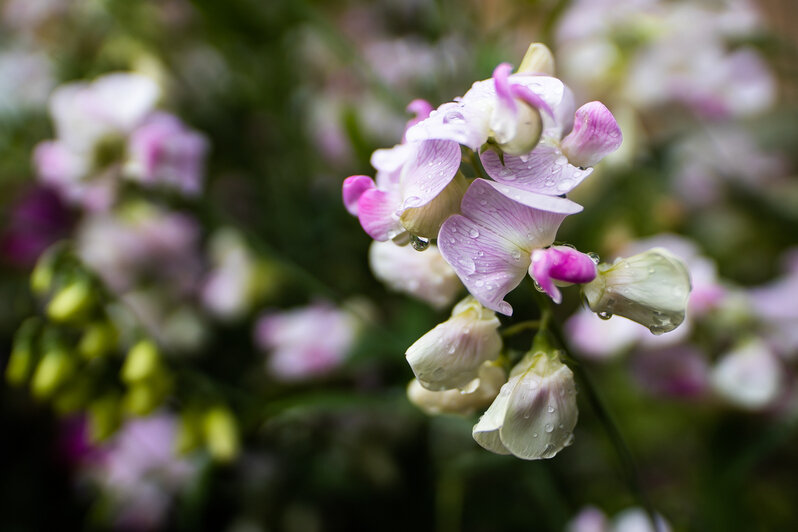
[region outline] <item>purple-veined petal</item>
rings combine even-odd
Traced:
[[[412,145],[406,144],[399,144],[389,149],[379,149],[373,152],[370,161],[371,165],[377,170],[376,181],[377,187],[383,190],[388,190],[397,187],[403,167],[408,160],[415,153],[415,149]]]
[[[584,105],[576,111],[573,129],[562,141],[561,148],[563,152],[573,164],[584,168],[593,166],[607,155],[618,149],[622,142],[622,135],[619,127],[611,112],[600,102],[594,101]]]
[[[517,186],[491,181],[478,179],[508,198],[527,207],[551,213],[556,213],[565,215],[574,214],[582,211],[582,206],[566,198],[537,193],[526,190]],[[537,245],[531,247],[542,247]]]
[[[529,272],[532,277],[538,284],[552,299],[555,303],[561,303],[561,295],[559,290],[552,281],[556,280],[571,283],[584,283],[592,281],[597,275],[596,265],[589,256],[574,249],[566,246],[553,246],[546,249],[537,249],[532,252],[531,261]]]
[[[575,106],[573,94],[568,87],[564,85],[562,81],[557,78],[546,76],[538,76],[523,74],[513,74],[510,79],[513,85],[521,85],[540,97],[550,110],[551,114],[547,112],[540,113],[543,124],[542,139],[550,138],[559,141],[565,133],[572,129]]]
[[[411,127],[406,132],[405,137],[408,142],[428,140],[450,140],[476,150],[487,141],[489,132],[489,121],[492,105],[491,100],[479,100],[468,103],[464,100],[458,103],[452,102],[443,104],[436,110],[432,111],[428,118]]]
[[[569,163],[568,160],[556,146],[546,143],[540,143],[529,155],[517,157],[504,154],[504,165],[496,152],[492,150],[486,150],[480,156],[483,165],[487,173],[495,180],[503,183],[507,183],[527,191],[550,195],[558,195],[567,193],[578,185],[588,176],[592,173],[592,168],[583,170]]]
[[[439,140],[431,140],[418,143],[415,154],[403,168],[401,180],[402,184],[403,208],[418,207],[428,203],[437,196],[451,181],[459,169],[461,158],[461,153],[459,144],[453,141]]]
[[[524,279],[529,263],[529,256],[510,242],[496,234],[485,229],[478,224],[462,215],[453,215],[444,222],[438,235],[438,245],[443,256],[452,267],[471,294],[486,307],[506,315],[512,315],[512,307],[502,299]]]
[[[530,254],[533,249],[550,245],[553,241],[560,223],[569,212],[553,212],[531,207],[510,199],[494,188],[494,183],[478,179],[471,184],[462,201],[461,208],[463,215],[452,216],[442,225],[438,240],[438,245],[443,256],[455,270],[466,287],[484,306],[507,315],[512,314],[512,307],[502,299],[522,281],[530,264]],[[577,205],[566,199],[525,193],[527,201],[537,197],[543,203],[558,202],[561,211]]]
[[[363,192],[359,199],[357,208],[359,221],[367,234],[376,240],[383,241],[392,238],[402,230],[396,212],[399,207],[396,194],[373,188]]]
[[[373,179],[367,176],[361,175],[349,176],[344,180],[342,190],[343,202],[348,212],[354,216],[358,216],[358,203],[363,193],[375,187]]]

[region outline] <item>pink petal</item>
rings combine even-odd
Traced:
[[[396,195],[372,187],[361,194],[357,207],[359,221],[366,233],[376,240],[383,241],[390,239],[402,230],[396,212],[399,207]]]
[[[553,246],[547,249],[535,249],[532,254],[532,263],[528,272],[538,284],[552,299],[556,303],[561,303],[561,295],[559,290],[552,281],[556,280],[573,283],[585,283],[593,280],[597,273],[596,266],[592,259],[587,255],[567,246]]]
[[[480,105],[469,105],[465,100],[458,103],[451,102],[443,104],[426,119],[411,127],[406,132],[406,140],[410,142],[436,139],[441,140],[450,140],[476,150],[487,141],[489,129],[490,108]]]
[[[430,103],[422,99],[415,99],[408,104],[406,111],[415,114],[414,118],[408,121],[405,131],[414,125],[428,118],[433,109],[434,109]]]
[[[355,216],[358,216],[358,202],[363,193],[375,187],[374,181],[370,177],[361,175],[347,177],[343,183],[342,192],[344,205],[349,213]]]
[[[584,105],[576,111],[573,130],[562,140],[561,147],[563,152],[573,164],[584,168],[593,166],[607,155],[615,151],[622,144],[622,135],[619,127],[611,112],[600,102],[594,101]]]
[[[504,154],[504,165],[496,152],[492,150],[486,150],[480,156],[483,165],[488,175],[497,181],[509,184],[528,191],[555,196],[567,193],[578,185],[588,176],[592,173],[592,169],[583,170],[569,163],[567,159],[558,148],[550,144],[541,143],[527,156],[518,157]]]
[[[567,215],[581,212],[583,208],[578,204],[566,198],[556,196],[552,196],[526,190],[517,186],[491,181],[480,180],[477,181],[482,181],[503,195],[517,203],[542,211]]]

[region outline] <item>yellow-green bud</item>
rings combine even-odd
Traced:
[[[61,414],[67,414],[76,412],[84,408],[91,395],[91,385],[88,379],[78,377],[72,379],[68,382],[58,391],[53,400],[53,407]]]
[[[15,346],[12,351],[6,369],[5,376],[8,383],[12,385],[21,385],[28,379],[35,363],[34,353],[29,346]]]
[[[123,399],[123,406],[125,411],[136,416],[144,416],[149,414],[162,404],[171,389],[171,381],[161,373],[157,373],[153,377],[135,382],[130,385]]]
[[[201,445],[203,437],[203,418],[199,413],[191,410],[187,410],[182,413],[179,421],[175,443],[175,452],[178,454],[186,454],[197,449]]]
[[[114,349],[117,345],[118,333],[115,327],[111,323],[104,321],[89,324],[81,337],[78,347],[78,351],[82,357],[88,360],[100,357]]]
[[[227,462],[231,461],[238,455],[239,449],[239,437],[237,423],[233,414],[227,409],[223,407],[214,407],[206,412],[202,421],[204,437],[209,452],[214,459],[221,462]]]
[[[153,376],[160,370],[160,355],[157,346],[150,340],[141,340],[129,350],[121,371],[121,379],[129,385]]]
[[[553,55],[547,46],[541,43],[531,43],[516,73],[531,74],[537,74],[553,76],[555,72],[555,64]]]
[[[92,442],[97,443],[102,442],[115,432],[120,424],[121,418],[118,397],[114,394],[108,394],[92,402],[88,409],[89,431],[89,435]]]
[[[51,397],[61,384],[62,384],[71,377],[74,370],[74,362],[68,353],[63,348],[53,348],[44,354],[37,366],[33,375],[31,383],[31,391],[34,396],[40,399],[45,399]]]
[[[93,304],[93,297],[90,283],[85,280],[78,280],[71,283],[58,291],[50,302],[47,308],[48,317],[52,320],[58,322],[64,322],[77,321],[84,317]]]

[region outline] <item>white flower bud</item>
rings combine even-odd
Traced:
[[[469,415],[489,405],[497,395],[501,386],[506,382],[507,377],[504,369],[492,362],[485,362],[479,369],[478,377],[475,382],[477,388],[469,392],[455,389],[442,391],[432,391],[425,388],[415,379],[410,382],[407,389],[408,400],[428,414],[433,415],[446,414]]]
[[[462,285],[456,273],[444,259],[435,245],[431,245],[423,252],[415,251],[411,246],[399,246],[389,241],[384,242],[374,241],[369,249],[369,263],[376,278],[393,290],[411,295],[428,303],[435,308],[440,309],[451,305],[458,292],[462,289]]]
[[[530,460],[552,457],[573,441],[573,432],[578,416],[574,378],[570,369],[561,362],[556,351],[539,351],[534,353],[530,352],[513,370],[509,381],[503,385],[496,399],[474,427],[472,434],[477,443],[486,449],[498,454],[511,454],[519,458]]]
[[[590,308],[604,318],[617,314],[648,327],[651,332],[656,335],[671,331],[680,325],[684,319],[686,307],[691,287],[690,275],[682,260],[662,248],[655,248],[631,257],[616,260],[612,265],[604,264],[599,265],[597,278],[582,287]]]
[[[754,410],[766,408],[779,398],[783,390],[784,380],[784,372],[777,356],[761,340],[754,340],[736,349],[722,357],[711,372],[710,380],[715,393],[730,403],[745,409]]]
[[[497,331],[500,323],[494,312],[485,308],[472,296],[468,296],[454,307],[451,318],[428,332],[407,349],[406,355],[408,362],[421,385],[430,390],[437,391],[465,387],[477,377],[479,369],[483,362],[496,359],[499,355],[503,342]]]

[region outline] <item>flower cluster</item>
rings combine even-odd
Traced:
[[[682,322],[691,281],[684,265],[665,250],[654,249],[611,265],[599,264],[597,258],[566,245],[555,245],[558,228],[565,218],[583,208],[564,196],[589,176],[597,162],[620,147],[622,134],[613,114],[597,100],[576,108],[571,90],[553,74],[553,56],[543,44],[532,44],[515,74],[508,63],[497,66],[491,79],[476,82],[465,95],[435,109],[425,101],[415,100],[407,109],[418,115],[408,123],[402,144],[372,154],[376,178],[356,174],[343,183],[343,202],[373,240],[371,263],[376,275],[395,289],[405,291],[438,306],[452,297],[447,271],[453,271],[471,295],[454,306],[451,318],[428,332],[407,350],[407,359],[417,377],[408,390],[411,399],[429,412],[464,413],[494,401],[474,430],[474,438],[486,449],[527,459],[549,458],[570,443],[576,416],[574,376],[561,361],[557,349],[537,346],[509,372],[509,381],[499,388],[496,379],[507,380],[498,360],[503,349],[496,312],[510,317],[514,310],[504,298],[529,275],[540,290],[558,304],[563,299],[559,287],[581,283],[590,308],[606,318],[616,313],[646,325],[655,335],[672,330]],[[409,260],[410,248],[434,255],[428,260]],[[387,251],[390,246],[406,246],[407,251]],[[395,260],[405,267],[391,266]]]

